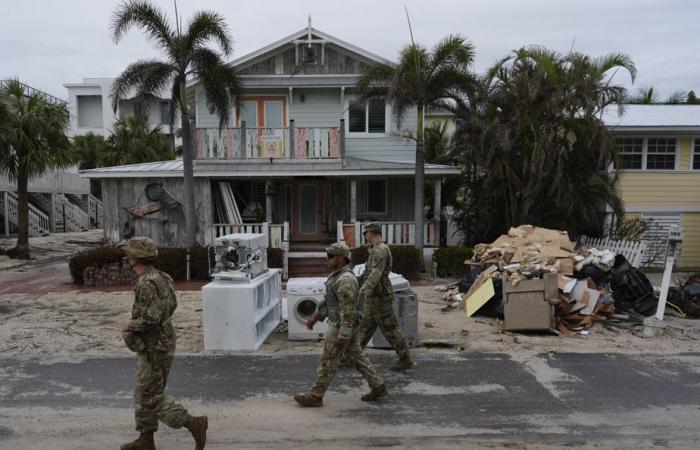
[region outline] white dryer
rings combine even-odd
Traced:
[[[318,304],[323,300],[325,293],[325,284],[326,278],[318,277],[304,277],[300,278],[290,278],[287,283],[287,302],[288,340],[315,340],[323,337],[327,330],[327,322],[317,322],[313,330],[307,330],[305,323],[314,313]]]

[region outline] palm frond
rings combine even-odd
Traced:
[[[203,85],[208,107],[211,113],[219,115],[220,123],[220,129],[228,123],[230,115],[230,107],[240,92],[240,86],[234,69],[226,64],[215,51],[204,48],[200,48],[194,51],[192,58],[193,73],[199,77]]]
[[[147,37],[152,41],[162,48],[167,49],[172,47],[176,37],[169,23],[168,18],[163,11],[146,1],[140,0],[129,0],[122,3],[114,12],[112,16],[111,27],[113,40],[118,43],[132,26],[140,26],[144,30]]]
[[[186,38],[186,48],[192,50],[201,46],[210,40],[216,41],[225,55],[229,55],[232,51],[232,45],[233,39],[226,24],[223,16],[218,13],[209,11],[200,11],[195,14],[188,27]]]
[[[140,60],[127,66],[125,70],[116,78],[112,86],[111,94],[112,100],[112,109],[116,113],[121,100],[126,99],[129,94],[133,94],[144,98],[149,95],[154,96],[160,96],[177,72],[177,68],[169,63],[156,60]]]

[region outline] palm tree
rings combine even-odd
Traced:
[[[0,131],[0,172],[17,182],[18,204],[18,234],[16,247],[7,253],[13,257],[26,259],[30,257],[29,250],[29,215],[28,182],[31,177],[38,176],[50,169],[67,167],[74,163],[75,157],[70,141],[66,135],[69,124],[69,113],[66,104],[52,102],[39,93],[30,91],[25,85],[17,80],[9,80],[0,87],[0,103],[4,104],[2,113],[7,117]]]
[[[422,253],[423,241],[424,191],[425,178],[424,125],[424,116],[426,109],[430,109],[444,107],[456,94],[458,88],[469,84],[471,79],[470,69],[474,56],[473,45],[460,36],[448,36],[442,40],[430,51],[421,45],[414,43],[406,46],[400,53],[398,63],[377,63],[368,67],[355,86],[362,100],[385,99],[392,105],[399,122],[410,107],[417,109],[416,131],[415,175],[415,245]]]
[[[84,135],[78,135],[73,137],[73,145],[75,149],[78,160],[78,170],[88,170],[103,166],[104,155],[108,152],[109,145],[103,136],[92,133],[88,133]]]
[[[123,118],[117,120],[107,140],[108,145],[107,150],[99,161],[101,166],[108,166],[128,164],[135,164],[148,162],[169,160],[173,158],[175,152],[168,144],[159,126],[150,127],[146,116],[128,115]]]
[[[221,56],[229,56],[232,50],[232,38],[223,17],[218,13],[207,11],[197,12],[186,27],[182,28],[176,13],[174,28],[165,13],[147,1],[131,0],[125,2],[115,10],[111,25],[114,40],[118,43],[132,26],[139,26],[156,47],[164,53],[165,59],[140,60],[129,65],[115,81],[112,91],[112,105],[115,112],[121,100],[135,90],[137,100],[159,95],[163,90],[169,90],[173,106],[173,113],[180,111],[183,136],[184,210],[185,216],[186,242],[189,247],[196,245],[196,222],[194,202],[193,160],[194,150],[191,119],[193,114],[187,102],[187,77],[195,77],[201,82],[210,111],[220,117],[220,128],[228,122],[230,105],[239,92],[239,85],[233,69],[224,63]],[[212,40],[219,46],[221,53],[207,46]]]

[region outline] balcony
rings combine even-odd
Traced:
[[[196,158],[209,160],[214,159],[226,160],[247,159],[297,159],[314,160],[343,158],[344,154],[344,128],[342,119],[339,127],[295,127],[292,119],[289,127],[281,128],[246,128],[244,121],[241,127],[233,128],[196,128]]]

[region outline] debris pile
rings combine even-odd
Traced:
[[[444,310],[463,307],[469,317],[476,314],[503,319],[506,331],[551,331],[565,335],[586,334],[594,322],[603,322],[607,325],[626,327],[631,321],[636,325],[655,311],[658,300],[650,282],[640,271],[629,264],[623,255],[617,255],[610,251],[576,246],[565,232],[526,225],[522,225],[501,236],[490,244],[479,244],[474,247],[474,257],[464,263],[470,266],[470,270],[461,282],[446,288],[442,299],[448,303]]]

